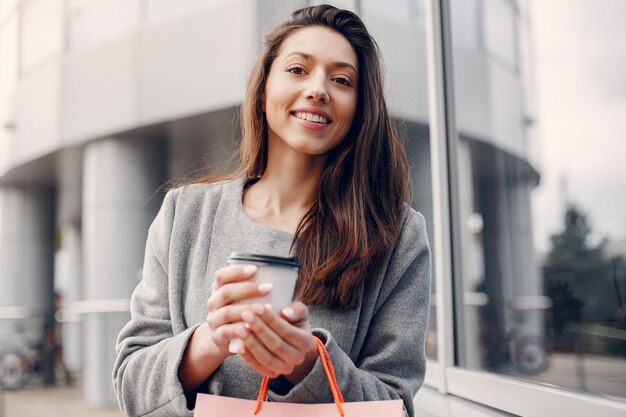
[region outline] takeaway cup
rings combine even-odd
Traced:
[[[241,301],[242,303],[251,304],[257,303],[266,304],[271,304],[273,311],[279,314],[280,310],[292,302],[299,269],[299,265],[296,257],[283,257],[246,253],[239,253],[233,252],[228,259],[228,264],[234,264],[257,265],[257,270],[251,281],[259,284],[264,283],[271,283],[273,287],[270,293],[262,297],[254,298]],[[241,339],[232,339],[229,345],[229,351],[235,354],[242,342]]]

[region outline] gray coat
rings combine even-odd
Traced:
[[[122,411],[128,416],[192,416],[183,389],[177,377],[177,371],[188,340],[194,329],[206,319],[206,305],[215,271],[226,264],[230,252],[251,252],[287,256],[293,235],[255,222],[246,215],[242,205],[243,179],[209,185],[201,184],[186,186],[169,192],[148,234],[142,280],[131,297],[131,320],[121,331],[116,345],[117,357],[113,372],[113,384]],[[413,398],[423,381],[425,372],[424,339],[428,321],[430,294],[430,255],[424,218],[405,204],[400,236],[375,273],[357,310],[333,311],[316,305],[309,306],[312,331],[324,341],[334,365],[339,385],[346,401],[402,399],[409,414],[413,415]],[[227,358],[199,390],[221,396],[255,399],[262,379],[236,356]],[[268,394],[271,401],[311,403],[333,402],[324,372],[318,360],[311,372],[297,386],[285,388],[275,384]]]

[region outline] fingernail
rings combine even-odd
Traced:
[[[258,285],[258,290],[263,293],[268,293],[272,290],[273,286],[273,284],[271,283],[262,283]]]
[[[287,317],[291,319],[294,319],[296,315],[294,310],[292,308],[288,307],[282,310],[282,313]]]
[[[265,308],[263,305],[259,304],[254,304],[253,306],[252,304],[252,309],[258,314],[262,314],[265,312]]]
[[[257,266],[255,265],[248,265],[244,267],[243,272],[248,275],[250,275],[254,274],[257,270]]]
[[[247,336],[247,330],[242,326],[240,326],[236,328],[236,333],[242,338]]]
[[[264,305],[267,310],[271,310],[272,308],[272,304],[268,303],[264,304]]]
[[[249,323],[253,321],[254,319],[254,315],[248,311],[244,311],[242,314],[242,318],[244,321]]]

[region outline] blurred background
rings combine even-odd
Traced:
[[[414,401],[421,416],[502,415],[625,415],[626,407],[626,133],[626,0],[349,0],[326,2],[358,12],[379,44],[384,59],[386,96],[393,115],[404,131],[412,172],[413,206],[427,218],[434,259],[433,302],[426,346],[429,364],[425,385]],[[249,72],[262,47],[263,35],[298,8],[322,2],[295,0],[0,0],[0,395],[6,398],[43,387],[71,386],[74,400],[93,410],[116,408],[111,382],[115,337],[129,317],[128,300],[140,278],[147,230],[168,188],[199,174],[229,171],[239,136],[238,113]]]

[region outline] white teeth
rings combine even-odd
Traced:
[[[318,123],[328,124],[328,120],[325,118],[321,116],[314,114],[303,112],[297,112],[296,111],[295,116],[300,119]]]

